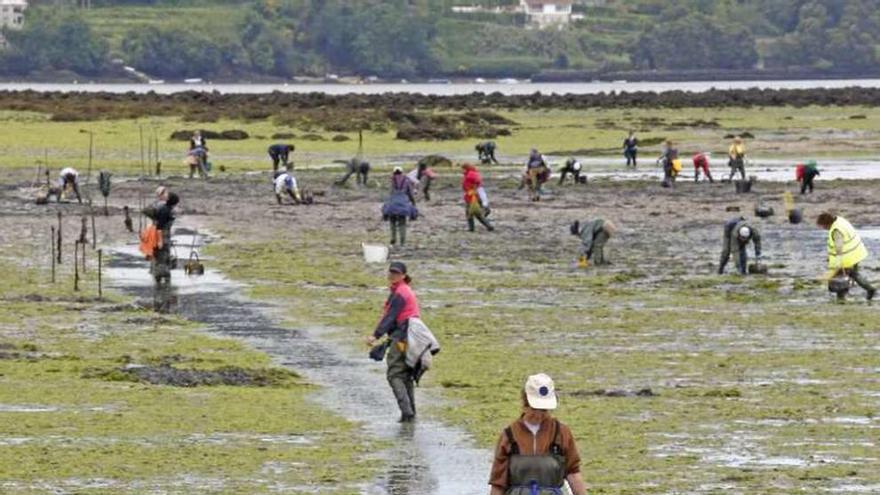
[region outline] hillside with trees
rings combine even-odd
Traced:
[[[820,73],[876,74],[880,55],[880,0],[639,0],[575,1],[575,21],[561,29],[532,29],[522,13],[491,9],[519,4],[510,0],[263,0],[241,1],[167,0],[93,0],[93,9],[81,10],[62,0],[35,0],[27,13],[23,31],[3,30],[10,47],[0,53],[0,76],[26,78],[36,74],[69,73],[97,79],[119,73],[124,64],[155,78],[180,79],[193,77],[220,80],[288,80],[294,77],[322,77],[327,73],[389,79],[447,77],[530,77],[545,71],[597,74],[655,71],[796,70]],[[482,6],[476,12],[455,12],[453,6]]]

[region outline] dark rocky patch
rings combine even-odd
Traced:
[[[157,366],[138,365],[130,364],[119,368],[86,370],[83,374],[82,378],[95,378],[110,381],[127,381],[181,387],[216,386],[247,386],[254,387],[283,386],[289,384],[298,377],[295,373],[281,369],[248,369],[237,367],[225,367],[212,370],[186,369],[179,369],[166,362]]]
[[[654,393],[651,388],[643,388],[636,391],[623,390],[617,389],[608,390],[604,389],[598,389],[591,391],[583,391],[585,390],[571,392],[569,395],[576,397],[607,397],[611,398],[632,397],[654,397],[659,394]]]

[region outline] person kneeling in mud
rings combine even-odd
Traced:
[[[576,220],[570,227],[570,234],[580,236],[582,244],[581,250],[578,262],[580,267],[584,267],[588,266],[590,262],[594,265],[598,266],[612,264],[605,259],[604,250],[605,245],[617,230],[616,226],[613,222],[599,218],[595,220],[582,223]]]
[[[754,244],[756,260],[760,260],[762,250],[760,232],[743,217],[735,217],[724,224],[723,249],[721,256],[718,274],[723,274],[732,254],[735,258],[736,265],[738,272],[742,275],[748,274],[748,262],[747,247],[750,242]]]
[[[573,177],[575,185],[576,184],[582,183],[581,175],[582,165],[576,158],[569,158],[565,163],[564,167],[560,171],[559,185],[563,185],[568,175],[571,174]],[[585,176],[583,182],[587,181]]]
[[[282,205],[282,195],[286,193],[293,201],[294,203],[298,205],[302,203],[302,198],[299,191],[296,179],[289,171],[282,171],[275,176],[274,185],[275,194],[278,204]]]
[[[405,246],[406,228],[407,219],[414,220],[418,217],[418,211],[415,205],[415,199],[412,187],[412,183],[399,166],[395,167],[392,174],[390,196],[384,204],[382,209],[383,219],[389,221],[391,234],[391,245]]]
[[[475,166],[471,164],[465,163],[462,167],[463,174],[462,183],[468,228],[470,232],[475,232],[475,220],[479,221],[487,230],[491,232],[495,230],[487,218],[488,207],[486,206],[488,200],[482,185],[481,175]]]
[[[570,428],[553,417],[549,411],[557,409],[558,403],[553,380],[544,373],[528,377],[521,393],[522,411],[520,418],[510,424],[499,436],[490,475],[491,495],[550,495],[563,493],[564,485],[567,481],[574,495],[586,495],[587,491],[580,469],[580,456]]]
[[[179,196],[175,193],[165,193],[165,201],[158,201],[143,209],[143,214],[153,221],[153,225],[158,232],[158,240],[150,257],[151,264],[150,271],[157,285],[169,285],[173,266],[171,231],[175,219],[174,208],[179,204]]]
[[[388,278],[390,293],[384,305],[382,318],[373,333],[366,338],[367,345],[372,346],[386,334],[390,340],[386,355],[387,369],[387,380],[397,401],[401,415],[399,421],[403,423],[413,422],[416,412],[414,389],[415,385],[413,371],[406,363],[406,353],[409,322],[410,318],[420,318],[419,303],[410,285],[412,281],[408,275],[406,264],[399,262],[392,262],[389,267]],[[378,347],[378,351],[385,352],[384,348]],[[373,359],[381,360],[381,355]]]

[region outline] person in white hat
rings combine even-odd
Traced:
[[[580,472],[580,457],[572,433],[568,427],[552,417],[549,411],[556,409],[558,402],[553,381],[548,375],[542,373],[528,377],[522,392],[523,412],[519,419],[510,424],[501,434],[496,448],[490,476],[490,495],[555,495],[561,493],[564,483],[568,483],[574,495],[586,495],[586,487]]]
[[[747,249],[749,243],[753,243],[756,257],[760,261],[762,249],[760,232],[743,217],[739,216],[732,219],[726,222],[724,229],[723,251],[722,251],[718,274],[723,274],[726,266],[732,254],[734,255],[736,266],[740,274],[747,275],[747,264],[748,260]]]

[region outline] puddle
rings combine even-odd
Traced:
[[[51,406],[30,405],[0,404],[0,413],[47,413],[59,411],[59,408]]]
[[[386,381],[384,363],[371,362],[365,353],[333,341],[326,329],[291,329],[278,326],[271,316],[277,309],[273,306],[250,300],[242,294],[243,285],[230,280],[206,264],[208,269],[203,277],[186,277],[180,269],[172,274],[172,287],[159,303],[166,309],[209,326],[209,331],[225,336],[243,339],[256,348],[271,355],[278,363],[295,371],[310,381],[323,386],[316,398],[321,405],[351,420],[361,423],[368,434],[392,443],[383,462],[388,467],[373,484],[363,488],[363,493],[400,495],[435,494],[482,495],[486,490],[492,452],[473,448],[471,439],[463,432],[422,416],[414,425],[401,425],[396,422],[399,416],[395,402]],[[107,276],[111,287],[125,291],[147,301],[154,299],[153,283],[146,266],[135,245],[126,245],[114,250]],[[181,259],[188,257],[193,235],[175,236],[175,241],[185,248],[177,250]],[[421,388],[417,393],[417,404],[431,403],[433,398]],[[205,241],[204,237],[198,237],[196,251]]]

